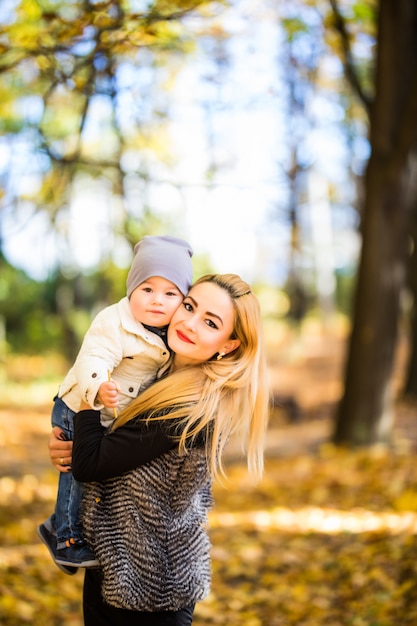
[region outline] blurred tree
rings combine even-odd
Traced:
[[[308,300],[302,248],[302,230],[300,224],[300,209],[306,199],[307,171],[312,166],[312,156],[306,148],[305,143],[314,122],[308,111],[308,102],[316,85],[320,53],[320,38],[301,11],[295,16],[291,13],[280,20],[284,31],[283,58],[279,60],[283,67],[283,79],[287,87],[286,105],[288,120],[286,140],[288,144],[288,164],[285,172],[288,182],[288,217],[290,232],[288,271],[285,289],[290,301],[288,317],[297,324],[301,323],[307,311]]]
[[[66,276],[59,270],[41,283],[28,277],[24,271],[14,268],[0,253],[0,324],[1,340],[5,345],[0,344],[0,361],[5,360],[10,353],[35,354],[58,352],[71,363],[79,349],[83,337],[91,321],[92,316],[105,306],[118,300],[125,295],[125,283],[128,270],[119,268],[110,262],[89,274],[78,272],[74,275]]]
[[[362,248],[356,290],[352,329],[347,360],[344,392],[336,417],[334,439],[336,443],[367,444],[388,439],[392,421],[392,401],[391,378],[398,333],[400,298],[405,282],[407,255],[407,223],[408,195],[410,188],[409,160],[417,135],[417,4],[412,0],[380,0],[376,2],[355,2],[345,9],[348,13],[342,13],[336,0],[330,0],[333,10],[334,24],[338,31],[343,49],[346,75],[369,115],[369,137],[371,152],[365,175],[364,204],[361,217]],[[371,17],[375,10],[375,20],[369,19],[369,24],[376,23],[375,67],[373,93],[367,92],[353,63],[352,40],[349,28],[364,12]]]
[[[409,203],[410,221],[408,246],[409,252],[407,275],[408,298],[406,298],[407,315],[409,326],[408,331],[410,339],[408,361],[407,361],[405,381],[403,391],[409,397],[417,398],[417,151],[416,146],[414,146],[410,162],[410,166],[411,186],[409,196]]]
[[[347,271],[346,267],[334,251],[343,246],[348,229],[357,227],[356,209],[352,204],[352,193],[358,173],[354,171],[353,162],[359,163],[355,141],[363,135],[363,109],[356,104],[351,90],[343,79],[343,68],[338,58],[340,51],[333,29],[329,29],[329,6],[327,1],[318,3],[314,0],[283,0],[276,6],[277,16],[282,29],[282,43],[277,65],[284,85],[281,98],[285,103],[285,143],[286,159],[279,163],[286,176],[287,195],[281,193],[277,199],[277,213],[285,213],[290,231],[287,283],[285,289],[293,302],[288,314],[289,318],[300,319],[309,307],[314,306],[325,324],[337,306],[338,270]],[[338,158],[337,151],[343,154],[342,168],[349,184],[344,184],[341,177],[331,175]],[[356,24],[356,38],[364,35],[364,20]],[[365,66],[359,52],[356,56],[362,71]],[[323,116],[323,107],[329,114]]]
[[[123,296],[127,269],[122,271],[115,263],[115,250],[128,248],[125,258],[143,234],[160,232],[162,219],[153,213],[149,190],[155,170],[155,162],[170,164],[171,159],[166,124],[169,114],[169,89],[179,64],[195,47],[195,34],[186,22],[190,15],[198,25],[202,14],[210,16],[207,0],[157,0],[143,4],[135,1],[97,0],[19,0],[0,7],[0,252],[3,269],[0,296],[6,338],[11,350],[59,349],[69,359],[73,358],[93,312]],[[16,224],[43,216],[46,230],[53,234],[57,259],[50,276],[39,284],[9,266],[2,254],[2,219],[18,216]],[[95,207],[100,207],[109,235],[95,271],[82,275],[76,263],[71,243],[69,215],[71,204],[87,191]],[[23,281],[27,281],[20,300],[10,299],[10,292]],[[101,231],[91,232],[91,241],[105,237]],[[164,231],[176,230],[165,222]],[[81,231],[84,214],[80,212]]]
[[[181,59],[194,48],[193,36],[185,20],[192,13],[196,22],[202,11],[208,15],[208,0],[156,0],[145,4],[115,0],[72,0],[20,0],[0,8],[0,148],[5,154],[0,170],[0,211],[30,217],[41,212],[62,238],[67,235],[66,213],[75,194],[94,181],[112,198],[111,206],[102,208],[109,212],[114,234],[132,245],[138,240],[138,228],[133,224],[140,222],[149,207],[147,195],[155,155],[169,163],[169,141],[165,131],[165,122],[169,113],[169,84]],[[97,204],[104,200],[97,194]]]
[[[57,348],[61,329],[53,313],[53,307],[47,293],[47,286],[43,283],[39,283],[28,277],[24,272],[13,267],[0,255],[0,308],[5,337],[4,359],[12,351],[30,354],[45,350]]]

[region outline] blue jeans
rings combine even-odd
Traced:
[[[82,527],[80,517],[80,507],[83,491],[82,484],[75,480],[71,472],[66,473],[60,472],[59,476],[58,491],[54,516],[54,525],[56,530],[58,550],[66,546],[65,541],[71,538],[77,540],[83,539]],[[64,432],[67,440],[73,440],[74,433],[73,420],[74,412],[66,405],[62,399],[55,397],[51,418],[52,426],[59,426]]]

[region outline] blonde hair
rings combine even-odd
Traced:
[[[262,337],[261,318],[259,304],[249,285],[235,274],[211,274],[200,278],[193,285],[209,282],[216,284],[230,295],[235,311],[234,329],[231,338],[240,340],[240,346],[220,360],[212,359],[197,365],[191,365],[174,371],[165,378],[157,381],[135,399],[123,412],[115,422],[114,429],[145,412],[149,419],[181,419],[182,433],[179,439],[179,450],[185,454],[187,442],[205,430],[211,434],[206,441],[209,464],[214,475],[225,474],[222,459],[224,448],[232,435],[239,434],[246,454],[249,473],[259,479],[263,471],[263,460],[264,442],[268,418],[269,397],[266,365]]]

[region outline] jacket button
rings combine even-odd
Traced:
[[[129,392],[133,393],[132,392],[134,391],[134,388],[133,387],[129,387]]]
[[[93,373],[92,376],[92,378],[96,378],[97,377],[97,373]]]
[[[164,356],[168,353],[165,351],[161,353],[163,354],[162,355]]]

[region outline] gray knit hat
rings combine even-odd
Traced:
[[[183,295],[187,294],[192,282],[192,266],[191,259],[193,251],[190,245],[184,240],[169,236],[146,236],[136,244],[134,250],[134,258],[127,279],[127,295],[130,299],[131,294],[139,285],[152,276],[160,276],[176,285]]]

